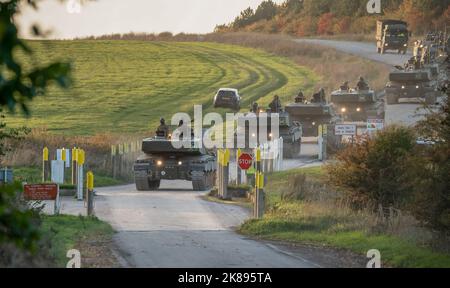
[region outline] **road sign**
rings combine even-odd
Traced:
[[[344,125],[335,125],[335,135],[338,136],[356,136],[357,132],[357,126],[355,125],[346,125],[342,124]]]
[[[55,201],[54,204],[54,213],[55,215],[59,214],[60,208],[59,186],[56,184],[25,184],[24,187],[24,199],[30,201],[36,201],[51,200]]]
[[[248,170],[252,165],[253,163],[253,159],[251,155],[246,153],[244,153],[239,157],[238,162],[238,166],[239,164],[240,169],[244,170]]]
[[[384,128],[384,120],[382,119],[368,119],[367,124],[367,129],[368,131],[372,131],[383,130]]]
[[[58,185],[56,184],[26,184],[28,185],[24,185],[24,198],[27,200],[56,200],[58,192]]]

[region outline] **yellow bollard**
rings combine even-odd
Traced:
[[[87,186],[87,193],[86,197],[87,203],[87,215],[89,216],[93,216],[94,214],[94,176],[93,172],[89,171],[87,174]]]
[[[49,151],[47,147],[44,147],[43,150],[42,174],[42,180],[44,183],[48,181],[49,179],[50,172],[49,161]]]

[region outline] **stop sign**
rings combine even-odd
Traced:
[[[247,170],[252,166],[253,160],[252,156],[249,154],[244,153],[239,157],[238,162],[238,164],[241,170]]]

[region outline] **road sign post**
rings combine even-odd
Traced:
[[[30,201],[39,201],[50,200],[54,201],[54,215],[58,215],[60,211],[60,206],[59,184],[25,184],[24,187],[24,193],[23,195],[25,200]]]
[[[342,124],[344,125],[335,125],[335,136],[356,136],[357,134],[357,126],[352,124],[348,125],[346,124]]]

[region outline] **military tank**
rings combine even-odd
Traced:
[[[389,81],[386,86],[385,90],[386,96],[386,103],[391,105],[398,103],[400,98],[423,98],[427,104],[435,104],[438,93],[438,86],[434,76],[437,73],[430,69],[415,69],[406,67],[406,69],[394,71],[389,74]]]
[[[301,151],[301,145],[303,133],[303,130],[300,122],[292,120],[288,112],[282,111],[279,115],[279,119],[280,127],[279,129],[280,137],[283,138],[283,152],[284,158],[290,159],[298,157]]]
[[[377,100],[375,91],[370,89],[366,90],[349,89],[347,90],[340,89],[331,93],[331,102],[334,106],[338,115],[340,115],[343,121],[358,122],[366,122],[368,118],[384,119],[384,106],[382,102]]]
[[[285,111],[281,111],[278,113],[279,121],[279,135],[283,140],[283,154],[285,158],[291,159],[296,157],[299,155],[301,148],[302,132],[302,128],[300,123],[296,121],[292,121],[289,114]],[[261,145],[266,143],[259,143],[259,133],[262,131],[266,131],[267,135],[266,136],[267,141],[275,140],[273,138],[272,123],[271,110],[267,109],[267,122],[263,124],[260,120],[259,114],[256,114],[257,124],[257,133],[250,133],[248,120],[245,123],[245,132],[243,127],[238,127],[235,136],[235,143],[238,144],[237,139],[237,134],[245,135],[245,149],[255,148],[250,146],[250,142]],[[248,114],[243,117],[249,119]],[[249,138],[253,138],[252,142]],[[243,119],[239,118],[238,121]]]
[[[312,103],[294,103],[290,104],[285,107],[286,112],[290,115],[291,120],[294,121],[299,122],[302,128],[302,132],[303,137],[317,137],[319,125],[328,124],[332,124],[336,122],[337,118],[333,106],[325,102],[316,102]]]
[[[213,187],[216,173],[216,157],[212,152],[202,148],[198,148],[192,142],[191,148],[182,148],[178,149],[175,142],[181,140],[172,140],[161,137],[143,139],[142,145],[142,153],[136,161],[133,168],[134,172],[136,188],[139,191],[150,191],[159,189],[161,180],[183,180],[192,181],[193,191],[207,191]]]

